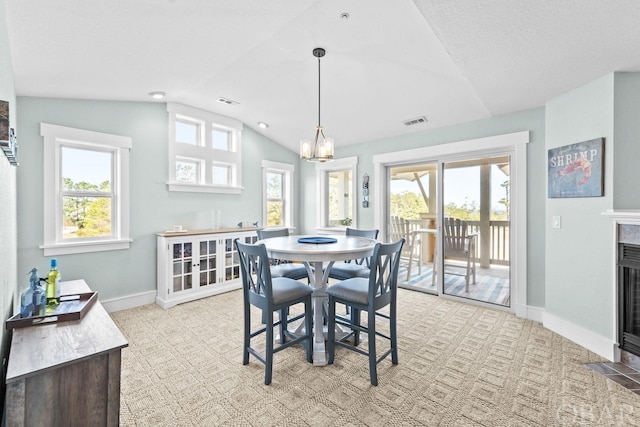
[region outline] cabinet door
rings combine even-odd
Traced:
[[[175,242],[171,244],[172,256],[172,292],[177,292],[192,289],[193,285],[193,242]]]
[[[199,241],[199,286],[202,287],[212,285],[218,282],[218,239],[207,239]]]
[[[224,280],[228,281],[240,278],[240,270],[239,259],[235,245],[234,240],[239,237],[237,235],[233,236],[223,238],[224,260]]]

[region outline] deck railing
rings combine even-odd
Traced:
[[[489,224],[489,232],[487,236],[490,240],[489,251],[489,260],[490,264],[505,265],[509,265],[509,254],[510,250],[509,246],[510,234],[510,221],[506,220],[492,220]],[[480,229],[480,221],[467,221],[469,228],[469,232],[477,232],[479,235],[479,239],[478,248],[483,248],[482,239],[484,235]],[[479,257],[481,260],[486,258],[487,254],[479,253]]]
[[[509,245],[510,237],[510,221],[506,220],[493,220],[489,222],[489,228],[488,233],[482,233],[480,229],[481,221],[476,221],[468,220],[469,233],[478,233],[479,239],[477,246],[479,251],[478,256],[479,260],[497,265],[509,265],[509,255],[510,249]],[[409,220],[411,230],[422,228],[426,226],[425,220]],[[483,237],[488,238],[490,242],[489,247],[489,254],[482,253],[483,246],[482,241]]]

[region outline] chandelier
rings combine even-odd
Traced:
[[[325,49],[321,48],[315,48],[313,51],[313,55],[318,58],[318,124],[316,128],[315,138],[313,143],[308,139],[304,139],[300,141],[300,158],[312,162],[324,162],[333,160],[334,146],[334,142],[332,138],[326,138],[324,134],[320,119],[320,58],[326,54]]]

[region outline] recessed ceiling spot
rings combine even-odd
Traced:
[[[263,129],[265,129],[269,127],[269,125],[267,123],[263,122],[258,122],[258,126]]]
[[[403,121],[404,125],[409,126],[425,123],[427,123],[427,119],[425,116],[421,116],[416,118],[410,119]]]
[[[155,99],[162,99],[165,97],[166,93],[161,91],[154,91],[149,93],[150,96]]]
[[[343,20],[348,20],[350,18],[350,14],[346,12],[344,12],[340,14],[340,18]]]

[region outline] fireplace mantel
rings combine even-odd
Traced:
[[[622,209],[620,210],[609,210],[602,212],[602,215],[609,217],[613,220],[620,222],[630,221],[633,222],[640,222],[640,209]]]

